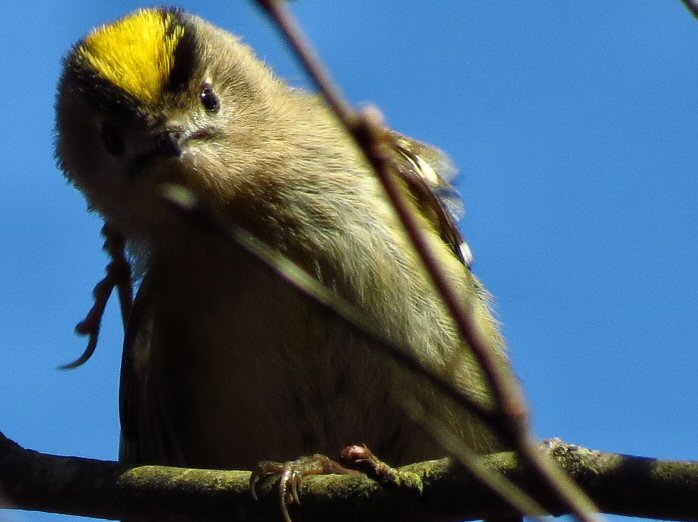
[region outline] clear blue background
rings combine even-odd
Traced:
[[[334,2],[306,0],[292,4],[353,103],[377,103],[392,126],[448,150],[462,172],[459,184],[469,212],[463,227],[476,256],[475,269],[493,292],[517,370],[532,403],[536,432],[542,438],[555,436],[592,448],[665,458],[698,459],[698,398],[695,392],[698,363],[698,284],[695,275],[698,185],[698,81],[698,24],[678,1],[397,1]],[[6,0],[0,22],[0,324],[0,430],[27,447],[50,453],[115,459],[118,445],[117,389],[121,334],[116,305],[109,308],[97,354],[81,370],[62,372],[55,367],[75,358],[86,344],[71,329],[91,305],[90,289],[102,275],[106,259],[100,250],[100,220],[86,212],[83,197],[65,183],[52,158],[53,100],[62,56],[87,30],[144,4],[133,2],[29,2]],[[183,2],[184,7],[242,35],[281,75],[299,86],[304,78],[266,20],[245,1]],[[0,519],[34,522],[58,519],[53,515],[3,512]]]

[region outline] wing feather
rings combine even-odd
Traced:
[[[396,144],[396,152],[395,159],[399,165],[398,172],[413,195],[422,213],[433,225],[444,241],[467,267],[471,266],[473,259],[472,253],[457,224],[457,219],[463,215],[463,204],[457,192],[449,180],[455,176],[455,170],[447,156],[438,150],[420,142],[396,133],[392,133]]]

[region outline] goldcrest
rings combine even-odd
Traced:
[[[336,455],[346,444],[366,443],[378,456],[395,465],[445,456],[443,450],[410,419],[410,405],[418,405],[479,453],[497,449],[498,443],[482,424],[419,377],[376,350],[371,340],[283,281],[235,244],[176,213],[162,198],[162,184],[184,186],[221,222],[239,225],[371,317],[397,346],[410,351],[427,367],[448,377],[458,388],[487,404],[488,392],[476,363],[461,339],[367,161],[319,97],[286,85],[235,36],[180,9],[142,9],[94,30],[74,46],[65,61],[57,99],[57,160],[68,179],[85,195],[88,205],[124,236],[141,280],[124,347],[120,398],[122,431],[121,460],[128,462],[211,468],[250,469],[263,459],[285,461],[313,453]],[[420,195],[416,185],[432,187],[434,195],[446,188],[451,164],[441,152],[397,133],[393,160],[400,166],[401,185],[452,285],[469,305],[503,363],[507,364],[504,344],[490,310],[486,291],[472,273],[455,224],[442,202]]]

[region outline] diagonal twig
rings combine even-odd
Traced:
[[[580,520],[591,521],[598,519],[592,514],[599,511],[580,489],[550,461],[540,456],[535,449],[534,440],[529,430],[528,412],[520,387],[511,373],[498,364],[491,345],[480,333],[469,310],[465,309],[448,282],[438,260],[429,246],[408,203],[404,198],[394,177],[390,160],[381,154],[382,147],[390,138],[383,128],[374,112],[357,113],[353,111],[326,70],[321,64],[315,52],[282,0],[257,0],[257,4],[265,10],[279,27],[309,75],[315,83],[338,118],[345,126],[374,168],[414,245],[452,317],[463,339],[467,342],[481,366],[496,403],[506,421],[500,429],[506,431],[508,440],[528,463]]]
[[[698,0],[681,0],[684,5],[694,16],[694,17],[698,18]]]

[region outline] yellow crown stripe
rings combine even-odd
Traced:
[[[177,45],[184,34],[183,26],[176,24],[172,13],[155,10],[141,10],[113,24],[100,27],[91,32],[77,51],[78,55],[88,68],[124,91],[142,101],[151,104],[158,101],[167,82],[174,64],[174,55]]]

